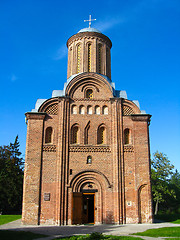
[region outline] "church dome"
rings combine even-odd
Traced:
[[[85,28],[81,29],[78,33],[85,32],[94,32],[101,33],[98,29],[89,27],[90,28]]]
[[[111,80],[111,55],[110,51],[111,51],[112,44],[110,39],[95,28],[88,27],[90,28],[84,28],[74,35],[69,38],[67,42],[68,52],[68,64],[67,79],[73,75],[86,72],[87,73],[93,72],[96,73],[107,76]]]

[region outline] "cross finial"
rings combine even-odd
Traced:
[[[88,21],[89,23],[89,28],[91,28],[91,22],[97,20],[95,19],[91,19],[91,15],[89,15],[89,20],[85,20],[83,21],[86,22]]]

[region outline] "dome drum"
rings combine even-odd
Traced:
[[[68,78],[73,75],[76,74],[84,72],[94,72],[105,75],[106,76],[110,78],[111,78],[111,57],[110,50],[112,46],[112,44],[109,38],[102,34],[97,32],[79,32],[71,37],[67,42],[68,52],[68,63],[67,78]]]

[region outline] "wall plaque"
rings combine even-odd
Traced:
[[[44,201],[50,201],[50,193],[44,193]]]

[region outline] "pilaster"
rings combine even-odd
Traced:
[[[22,224],[32,224],[36,225],[39,224],[40,204],[41,181],[41,176],[42,154],[42,147],[43,131],[44,119],[47,113],[35,113],[25,113],[28,122],[27,125],[27,130],[26,153],[25,165],[24,178],[24,192],[23,201]]]

